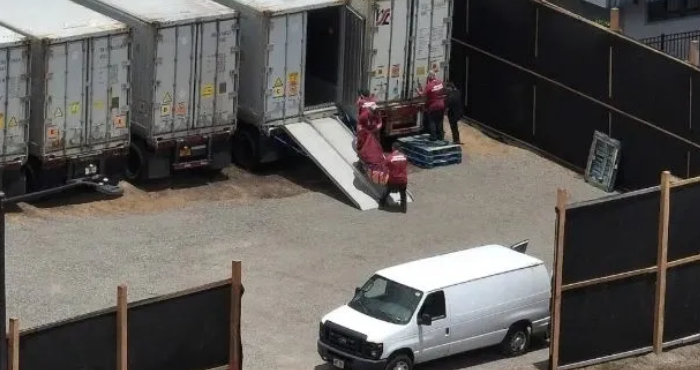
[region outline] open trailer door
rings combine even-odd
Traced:
[[[362,73],[364,65],[364,47],[365,19],[347,5],[342,8],[341,23],[342,37],[341,41],[342,49],[339,55],[339,85],[340,87],[338,100],[342,109],[349,114],[352,118],[356,119],[357,109],[355,105],[360,87],[362,82]]]

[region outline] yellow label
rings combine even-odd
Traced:
[[[79,113],[80,109],[80,103],[78,102],[71,102],[69,106],[69,110],[70,114],[74,115]]]
[[[60,108],[56,108],[54,112],[54,118],[63,117],[63,113],[61,109]]]
[[[206,97],[208,97],[214,95],[214,91],[215,91],[213,84],[206,84],[202,86],[201,92],[201,96]]]
[[[298,78],[299,74],[298,72],[288,73],[287,83],[288,81],[288,96],[296,96],[298,92]]]
[[[273,88],[276,88],[283,87],[284,84],[281,78],[278,77],[275,82],[273,86]]]
[[[4,116],[1,112],[0,115],[0,129],[4,128]]]
[[[273,97],[283,97],[284,95],[284,91],[283,87],[274,87],[273,90]]]
[[[164,104],[162,105],[161,106],[161,116],[166,116],[170,115],[171,109],[170,105]]]
[[[421,76],[426,74],[426,68],[423,66],[421,66],[417,68],[416,73],[417,75]]]
[[[377,77],[384,77],[384,75],[385,71],[384,66],[378,66],[375,75]]]
[[[97,101],[93,103],[93,105],[94,109],[98,110],[102,110],[104,107],[104,103],[101,101]]]
[[[170,93],[166,92],[163,98],[162,103],[163,104],[168,104],[172,103],[172,97]]]
[[[16,127],[17,125],[16,119],[15,117],[11,117],[8,124],[8,127]]]

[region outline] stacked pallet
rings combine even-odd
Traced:
[[[436,167],[462,163],[462,149],[460,145],[449,143],[445,141],[430,141],[428,134],[418,135],[400,138],[398,140],[402,151],[411,163],[418,167],[428,169]]]

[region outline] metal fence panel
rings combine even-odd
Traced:
[[[601,29],[545,6],[538,6],[538,27],[536,68],[537,72],[602,101],[608,101],[609,80],[608,82],[610,43],[613,36]]]
[[[683,64],[661,53],[653,52],[627,39],[616,37],[613,41],[612,70],[612,102],[617,108],[630,113],[659,127],[685,137],[689,137],[690,81],[692,73],[697,73]]]
[[[700,39],[700,30],[686,32],[669,34],[663,34],[653,37],[640,39],[639,41],[649,46],[664,52],[679,59],[685,60],[689,60],[689,50],[691,41]]]

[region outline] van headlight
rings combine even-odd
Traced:
[[[378,343],[366,342],[364,347],[364,351],[363,351],[365,355],[373,359],[380,359],[383,353],[383,345],[382,343]]]

